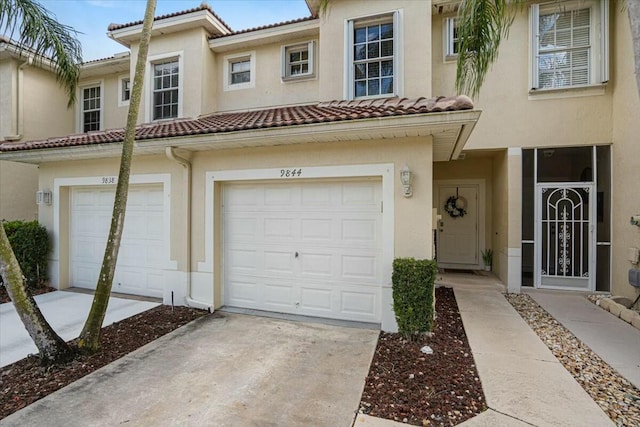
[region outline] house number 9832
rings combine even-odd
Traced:
[[[281,169],[280,173],[280,177],[283,178],[297,177],[301,176],[302,172],[302,169],[297,169],[293,168],[295,169]]]

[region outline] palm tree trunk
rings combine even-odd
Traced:
[[[117,184],[111,225],[101,269],[91,309],[79,339],[78,345],[81,350],[89,352],[96,352],[100,346],[100,332],[108,304],[121,241],[125,218],[130,172],[135,136],[135,131],[142,91],[152,24],[157,0],[148,0],[144,19],[129,108],[122,151],[120,170]]]
[[[634,56],[635,74],[638,92],[640,96],[640,2],[633,0],[626,2],[627,11],[631,30],[633,49]]]
[[[0,223],[0,273],[7,291],[23,324],[37,347],[42,360],[50,363],[67,361],[73,357],[73,352],[64,340],[58,336],[45,319],[30,293],[25,287],[23,274],[11,247],[3,226]]]

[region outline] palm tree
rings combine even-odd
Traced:
[[[458,29],[459,51],[457,63],[456,82],[456,92],[467,94],[473,97],[477,97],[488,71],[497,58],[501,41],[508,36],[509,30],[517,13],[525,6],[527,0],[462,0],[458,10]],[[626,1],[626,7],[632,34],[634,51],[636,83],[640,94],[640,0]]]
[[[82,59],[82,50],[75,29],[60,23],[44,7],[34,0],[0,0],[0,30],[12,40],[15,34],[18,44],[27,56],[31,57],[38,64],[46,64],[52,66],[57,76],[58,81],[65,89],[68,95],[68,106],[70,107],[74,104]]]
[[[148,0],[145,13],[141,38],[133,83],[122,151],[120,168],[116,191],[111,225],[100,273],[91,309],[81,333],[78,345],[81,350],[92,352],[98,351],[100,344],[100,332],[108,304],[124,226],[131,164],[135,137],[135,129],[137,121],[150,38],[156,4],[156,0]]]
[[[76,87],[79,77],[82,52],[75,30],[56,21],[44,7],[32,0],[0,0],[0,30],[11,39],[17,33],[17,43],[25,55],[34,59],[36,63],[49,65],[54,69],[59,83],[64,87],[68,95],[68,106],[72,106],[75,100]],[[40,311],[35,301],[26,287],[22,272],[5,233],[4,227],[0,226],[0,275],[19,316],[39,351],[40,357],[47,362],[57,362],[67,360],[73,356],[73,352],[63,339],[58,336],[48,323]]]

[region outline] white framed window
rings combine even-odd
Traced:
[[[444,23],[444,61],[456,61],[459,51],[458,26],[458,20],[454,16],[449,18],[445,18]]]
[[[314,42],[310,40],[310,42],[282,47],[282,72],[281,76],[283,80],[292,80],[312,77],[315,75],[314,62]]]
[[[80,87],[79,118],[79,132],[86,132],[102,130],[103,114],[103,103],[102,82],[88,83]]]
[[[530,19],[531,23],[531,90],[562,89],[602,84],[608,82],[608,20],[609,0],[575,0],[571,1],[531,5]]]
[[[237,54],[225,56],[223,59],[224,91],[251,88],[255,87],[255,52],[246,52],[248,53]]]
[[[175,58],[153,64],[153,95],[152,116],[153,120],[158,120],[176,118],[179,116],[180,69],[179,60]]]
[[[131,92],[131,78],[127,75],[125,76],[120,76],[118,80],[118,105],[120,107],[129,105],[129,103]]]
[[[401,74],[400,69],[400,11],[394,11],[386,14],[358,19],[348,20],[347,25],[347,46],[346,95],[347,99],[370,97],[386,97],[398,95],[399,91]]]

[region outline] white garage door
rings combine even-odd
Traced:
[[[379,322],[382,275],[381,257],[382,247],[381,181],[373,179],[354,181],[330,181],[316,182],[231,184],[224,186],[224,258],[225,304],[237,307],[368,322]]]
[[[156,297],[162,297],[163,286],[162,261],[164,246],[164,214],[163,189],[162,185],[132,186],[129,192],[124,231],[112,288],[113,292],[117,292]],[[115,191],[115,187],[85,187],[71,189],[71,264],[70,268],[71,286],[90,289],[95,289],[103,257],[110,225]]]

